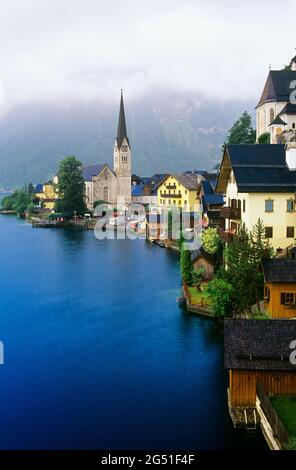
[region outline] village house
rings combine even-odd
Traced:
[[[157,189],[166,178],[169,175],[165,174],[156,174],[149,178],[143,178],[142,181],[132,186],[132,203],[137,203],[147,205],[152,205],[157,206],[158,202]]]
[[[39,206],[43,208],[43,209],[54,210],[56,200],[58,199],[58,195],[56,185],[52,182],[47,182],[49,183],[41,184],[37,184],[34,189],[34,193],[36,202],[38,202]]]
[[[227,319],[224,323],[224,366],[229,372],[229,403],[231,407],[247,407],[256,405],[256,390],[258,382],[263,386],[266,394],[272,393],[277,394],[296,394],[296,366],[289,361],[292,350],[290,346],[292,341],[296,340],[296,320],[257,320]]]
[[[281,70],[270,70],[260,99],[256,107],[257,139],[264,133],[269,132],[271,137],[270,143],[274,144],[283,142],[286,143],[291,141],[296,142],[296,104],[291,103],[291,94],[294,88],[293,83],[296,79],[296,55],[290,62],[289,67]]]
[[[216,188],[217,193],[225,194],[226,205],[221,209],[221,216],[225,218],[225,231],[220,230],[221,237],[226,241],[237,232],[239,224],[244,223],[249,231],[251,229],[260,217],[265,227],[265,235],[275,250],[281,250],[293,245],[296,237],[295,229],[296,225],[295,199],[296,185],[296,149],[292,143],[287,146],[281,144],[273,145],[256,145],[227,145],[224,151]]]
[[[277,318],[296,318],[296,259],[290,258],[274,258],[266,260],[262,261],[262,266],[264,277],[264,310],[271,316]]]
[[[216,180],[209,181],[205,179],[202,179],[199,185],[197,192],[197,199],[202,211],[203,225],[206,227],[220,227],[224,228],[225,220],[221,215],[221,210],[224,204],[224,198],[222,194],[217,194],[214,189],[216,185]]]
[[[197,193],[198,185],[201,179],[201,176],[197,174],[171,174],[166,177],[163,182],[159,185],[157,190],[158,200],[158,206],[174,206],[189,211],[193,211],[197,205]]]

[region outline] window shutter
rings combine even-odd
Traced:
[[[285,303],[285,293],[281,293],[280,302],[281,305],[284,305]]]

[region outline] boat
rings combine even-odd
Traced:
[[[163,247],[165,247],[165,244],[163,240],[155,240],[155,242],[158,246]]]

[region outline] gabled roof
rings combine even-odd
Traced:
[[[198,175],[196,174],[172,174],[173,177],[188,190],[197,190],[198,186]]]
[[[274,192],[279,193],[288,192],[295,192],[296,188],[296,172],[290,171],[286,164],[285,146],[281,144],[268,144],[264,145],[256,144],[251,145],[227,145],[224,152],[216,189],[217,192],[225,194],[231,170],[233,171],[239,192]]]
[[[296,259],[288,258],[276,258],[272,259],[264,260],[262,263],[263,270],[265,282],[276,283],[291,283],[296,284]]]
[[[288,124],[282,120],[279,114],[269,125],[269,126],[276,125],[286,126]]]
[[[290,83],[296,79],[296,71],[288,70],[273,70],[269,72],[260,100],[258,104],[257,104],[256,108],[261,105],[265,103],[274,101],[279,102],[288,102],[291,92]]]
[[[296,105],[289,102],[284,106],[284,107],[279,114],[280,115],[284,114],[291,115],[296,115]]]
[[[145,185],[146,184],[143,183],[139,184],[132,186],[132,196],[142,196],[143,194],[143,190],[145,186]]]
[[[290,344],[296,337],[296,320],[279,320],[275,319],[269,320],[254,320],[228,319],[224,321],[224,368],[229,369],[254,370],[294,371],[296,374],[296,366],[290,363],[289,357],[291,353]]]
[[[218,204],[223,205],[224,203],[224,199],[222,194],[219,194],[214,191],[214,187],[212,186],[212,182],[206,180],[202,180],[201,183],[202,190],[204,194],[203,195],[203,203],[211,205],[211,204],[220,205]],[[216,185],[216,181],[214,181],[213,184]]]
[[[206,252],[203,248],[203,247],[198,248],[200,249],[194,250],[192,251],[190,255],[191,261],[193,263],[197,260],[201,258],[203,258],[213,265],[214,265],[214,259],[212,255]]]
[[[129,141],[127,135],[126,123],[125,116],[124,106],[123,97],[123,90],[121,90],[120,108],[119,113],[118,130],[116,139],[118,148],[120,149],[124,139],[124,137],[127,141],[128,145],[129,145]]]
[[[42,193],[43,191],[43,184],[37,184],[34,189],[34,192],[37,193]]]
[[[83,168],[83,176],[85,181],[91,181],[93,176],[95,176],[99,175],[105,166],[106,166],[110,169],[108,165],[105,163],[101,164],[99,164],[88,166]]]

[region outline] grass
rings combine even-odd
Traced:
[[[267,312],[263,311],[264,312],[255,311],[251,316],[252,319],[261,320],[270,320],[271,318],[270,316]]]
[[[278,414],[278,415],[286,429],[291,439],[289,440],[296,442],[296,395],[275,395],[270,398],[273,406]]]
[[[195,287],[188,287],[191,297],[191,303],[194,304],[198,305],[211,306],[211,300],[207,297],[205,295],[202,291],[199,290]]]

